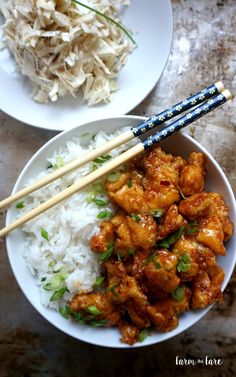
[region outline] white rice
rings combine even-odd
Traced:
[[[40,291],[41,302],[45,305],[56,309],[67,301],[76,293],[87,292],[91,291],[96,278],[100,275],[100,266],[98,256],[91,251],[89,244],[91,237],[98,231],[101,220],[96,217],[100,212],[106,210],[114,212],[114,208],[108,200],[106,193],[96,193],[96,198],[101,199],[107,202],[106,206],[100,207],[92,201],[88,203],[88,198],[94,188],[89,186],[55,207],[23,226],[26,238],[24,249],[25,260],[31,273],[35,275]],[[89,149],[96,148],[127,129],[121,129],[112,135],[108,135],[101,131],[93,138],[87,134],[67,142],[65,146],[56,151],[48,160],[53,166],[62,160],[66,163],[79,156]],[[41,204],[91,171],[92,162],[71,173],[26,197],[24,201],[25,207],[18,212],[20,216]],[[63,298],[50,302],[51,295],[60,287],[68,288]],[[48,164],[45,160],[45,169],[37,176],[30,180],[28,184],[50,173],[54,168],[47,168]],[[108,153],[113,157],[117,155],[127,147],[122,147]],[[48,233],[48,240],[41,235],[41,228]],[[53,285],[54,289],[44,290],[49,284]]]

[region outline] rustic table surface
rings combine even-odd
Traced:
[[[11,271],[8,261],[4,242],[0,242],[0,377],[53,377],[132,376],[171,376],[174,372],[183,376],[192,376],[227,377],[236,375],[236,328],[235,324],[236,304],[235,298],[236,288],[236,276],[232,277],[224,294],[224,302],[215,307],[197,324],[184,333],[162,344],[141,349],[117,350],[101,348],[77,341],[55,329],[34,310],[20,290]],[[202,88],[212,82],[222,79],[228,88],[236,94],[236,35],[235,31],[236,5],[235,0],[173,0],[174,29],[174,37],[171,54],[164,73],[154,91],[131,113],[139,115],[151,115],[189,94]],[[53,132],[32,128],[16,121],[0,112],[0,192],[1,198],[8,196],[20,171],[37,149],[54,136]],[[236,153],[235,100],[208,116],[187,131],[197,140],[204,145],[221,165],[235,192],[236,188],[236,171],[235,167]],[[176,366],[176,356],[188,359],[217,358],[221,365],[215,366],[206,365],[205,359],[203,364],[192,366]],[[0,212],[0,227],[4,226],[5,212]]]

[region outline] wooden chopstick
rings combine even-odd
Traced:
[[[149,137],[144,141],[139,143],[133,147],[107,163],[97,170],[86,176],[63,191],[15,221],[4,228],[0,231],[0,237],[3,237],[13,230],[27,222],[66,199],[81,189],[107,174],[109,172],[128,161],[170,135],[195,121],[223,104],[232,98],[231,94],[228,90],[224,90],[223,92],[215,96],[201,105],[197,107],[190,112],[180,118],[176,121],[166,126],[166,127]]]
[[[51,173],[46,176],[5,199],[0,202],[0,209],[6,206],[41,188],[70,172],[89,162],[115,148],[143,134],[148,130],[150,130],[177,116],[212,97],[217,94],[222,92],[224,88],[223,82],[219,81],[183,100],[172,107],[165,110],[134,127],[108,142],[95,150],[91,151],[68,163],[64,166]]]

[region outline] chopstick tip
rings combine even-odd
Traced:
[[[222,81],[219,81],[215,83],[215,85],[217,88],[219,92],[223,92],[225,89],[224,85]]]
[[[232,93],[227,89],[225,89],[222,93],[226,99],[226,101],[231,100],[233,97]]]

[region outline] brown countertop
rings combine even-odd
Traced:
[[[170,376],[174,373],[183,376],[232,377],[236,375],[236,328],[235,324],[236,304],[235,298],[236,288],[236,275],[232,277],[224,294],[224,301],[212,309],[201,321],[179,336],[158,345],[135,350],[114,350],[93,346],[77,341],[55,329],[35,311],[25,298],[17,284],[9,266],[4,243],[0,241],[0,352],[0,377],[75,377],[144,376]],[[226,86],[236,95],[236,35],[235,31],[236,5],[235,0],[172,0],[175,30],[172,51],[166,68],[158,84],[152,92],[131,114],[151,115],[189,94],[217,80],[223,80]],[[20,171],[35,151],[54,135],[54,133],[30,127],[16,121],[0,112],[0,190],[1,198],[8,196]],[[197,140],[201,142],[221,165],[236,193],[236,133],[235,100],[217,111],[217,114],[209,114],[203,121],[199,121],[187,131]],[[176,356],[200,361],[194,366],[176,366]],[[212,366],[206,365],[205,356],[220,358],[222,365]],[[0,212],[0,227],[4,225],[5,213]]]

